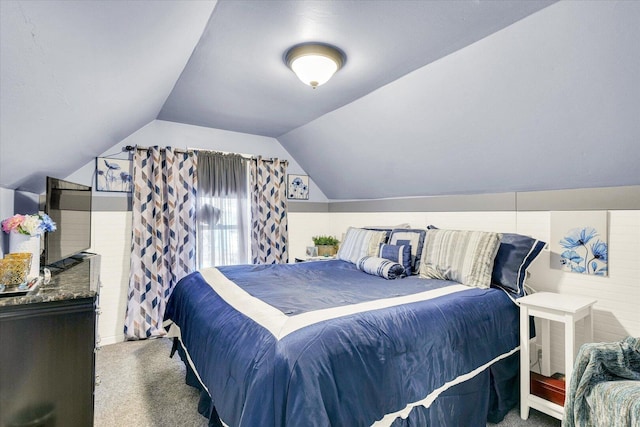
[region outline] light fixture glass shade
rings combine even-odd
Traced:
[[[294,60],[291,65],[291,68],[297,76],[302,82],[315,88],[327,82],[338,69],[337,64],[331,59],[323,56],[309,55],[305,55]]]
[[[288,51],[285,58],[287,64],[302,82],[314,88],[327,82],[333,75],[338,70],[342,67],[345,59],[344,54],[336,48],[323,44],[304,44],[295,46]]]

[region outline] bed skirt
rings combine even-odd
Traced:
[[[444,392],[427,408],[421,406],[414,408],[406,419],[398,418],[393,422],[392,427],[459,426],[480,427],[486,427],[486,422],[497,423],[503,420],[507,413],[519,403],[519,351],[503,359],[497,361],[477,375],[462,383],[453,386]],[[186,367],[186,383],[200,391],[200,399],[198,405],[198,412],[209,420],[209,427],[223,427],[209,394],[200,382],[189,361],[182,345],[177,345],[177,351]]]

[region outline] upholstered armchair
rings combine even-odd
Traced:
[[[624,427],[640,427],[640,338],[628,337],[621,341],[613,343],[585,343],[580,349],[576,360],[565,403],[563,427],[589,427],[593,426]]]

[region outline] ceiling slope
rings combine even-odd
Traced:
[[[25,190],[38,193],[44,190],[46,175],[65,177],[97,155],[156,118],[198,41],[215,5],[215,1],[170,2],[126,1],[4,1],[0,2],[0,88],[0,187]]]
[[[306,1],[220,0],[202,38],[157,118],[163,120],[274,137],[280,136],[333,110],[345,105],[410,72],[477,41],[553,3],[549,0],[507,1],[500,0],[436,1],[377,0],[373,1]],[[336,45],[345,51],[347,58],[345,66],[325,85],[315,90],[300,83],[283,62],[283,55],[292,45],[309,41],[319,41]]]
[[[640,54],[640,2],[616,1],[559,2],[466,48],[449,55],[282,136],[278,139],[329,198],[335,200],[498,192],[632,185],[640,185],[640,119]]]

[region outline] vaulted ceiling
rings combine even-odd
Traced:
[[[607,78],[621,79],[620,87],[638,70],[638,59],[624,59],[623,71],[616,69],[616,54],[628,56],[630,43],[637,45],[638,31],[630,28],[640,15],[640,8],[618,2],[575,16],[575,5],[555,4],[554,0],[386,1],[117,1],[4,1],[0,2],[0,186],[40,192],[46,175],[65,176],[155,119],[274,137],[282,144],[330,199],[385,197],[527,189],[526,177],[513,161],[524,153],[533,157],[532,167],[545,160],[536,154],[547,146],[532,147],[524,132],[534,133],[536,138],[551,138],[551,145],[563,142],[573,128],[555,127],[563,137],[555,138],[544,123],[555,119],[580,120],[584,114],[566,116],[566,111],[544,111],[559,101]],[[339,46],[348,55],[346,64],[329,83],[315,90],[301,84],[282,61],[288,47],[305,41],[321,41]],[[618,151],[627,153],[628,163],[637,158],[637,151],[628,151],[635,128],[628,124],[628,106],[637,111],[636,90],[630,89],[622,95],[625,111],[614,108],[609,119],[625,127],[613,164],[604,166],[626,170],[627,164],[620,165]],[[600,32],[601,45],[588,47],[613,62],[604,69],[574,77],[564,75],[589,64],[580,45],[581,31]],[[577,184],[624,185],[639,180],[627,171],[624,176],[600,177]],[[479,157],[505,163],[500,174],[493,168],[474,166]],[[576,186],[575,182],[558,184],[558,176],[550,175],[555,181],[537,183],[538,187]],[[453,160],[468,172],[461,174],[451,170]],[[575,101],[588,103],[602,94],[597,93]],[[523,91],[524,102],[520,105],[512,91]],[[597,129],[599,138],[612,123],[603,123]],[[552,31],[565,33],[556,47]],[[560,80],[569,86],[550,95]],[[578,52],[559,51],[577,42]],[[425,160],[435,154],[442,164]],[[514,182],[504,186],[505,177]]]
[[[548,5],[551,1],[331,1],[238,1],[220,0],[192,56],[159,114],[160,119],[203,126],[277,137],[351,102],[404,75],[483,38]],[[313,90],[300,84],[283,62],[284,53],[295,43],[320,41],[338,46],[347,54],[346,64],[329,84]]]

